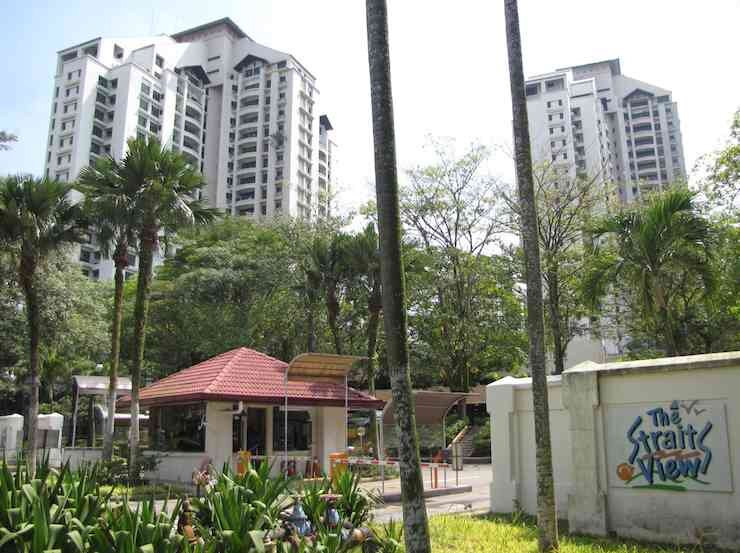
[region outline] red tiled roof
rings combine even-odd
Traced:
[[[198,364],[168,376],[140,390],[140,403],[146,406],[180,403],[188,401],[250,401],[256,403],[282,404],[285,397],[285,374],[287,363],[251,349],[241,347],[221,354]],[[345,384],[324,381],[314,382],[302,380],[290,380],[288,384],[288,402],[294,405],[318,405],[345,406]],[[382,408],[384,402],[362,392],[349,388],[349,406],[356,408]],[[124,397],[120,403],[128,404],[131,397]]]

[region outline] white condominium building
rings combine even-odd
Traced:
[[[187,157],[203,174],[207,183],[201,195],[210,205],[235,215],[263,218],[286,215],[310,220],[328,215],[334,145],[329,136],[332,127],[327,116],[320,114],[316,79],[295,57],[252,41],[229,17],[174,34],[135,38],[96,38],[58,52],[45,167],[46,176],[63,180],[75,180],[81,169],[103,154],[122,158],[130,137],[154,137]],[[93,240],[79,252],[84,271],[96,278],[110,278],[113,264],[100,257]]]
[[[579,174],[604,182],[616,182],[622,202],[629,202],[645,192],[655,190],[685,178],[686,173],[678,109],[670,91],[623,75],[618,58],[561,69],[526,79],[526,89],[532,154],[535,162],[554,163],[572,178]]]

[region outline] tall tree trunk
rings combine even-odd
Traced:
[[[368,302],[368,319],[367,352],[368,362],[367,367],[368,391],[371,396],[375,395],[376,360],[377,342],[380,319],[381,302],[379,285],[374,285],[370,298]],[[370,427],[368,439],[370,443],[374,444],[375,455],[380,455],[377,440],[375,409],[370,411]]]
[[[132,482],[138,479],[138,454],[140,433],[139,432],[139,393],[141,381],[141,373],[144,361],[145,337],[146,331],[154,250],[157,244],[157,229],[149,228],[143,231],[140,243],[140,254],[136,297],[134,311],[133,360],[131,372],[132,389],[131,396],[131,421],[129,447],[129,477]]]
[[[315,319],[314,310],[312,306],[308,306],[307,313],[307,352],[315,352],[316,348],[316,336]]]
[[[336,285],[330,282],[326,295],[326,302],[328,321],[334,344],[335,353],[341,355],[342,353],[342,348],[341,339],[338,326],[338,319],[340,308],[339,302],[337,298]]]
[[[553,374],[558,375],[564,371],[565,355],[562,332],[559,291],[559,276],[556,268],[552,268],[547,270],[548,295],[547,300],[550,317],[550,327],[553,337],[553,347],[554,367]]]
[[[427,515],[423,493],[423,486],[408,358],[404,271],[401,248],[401,230],[393,113],[388,35],[387,8],[385,0],[366,0],[366,8],[375,162],[376,187],[380,244],[382,299],[386,346],[399,442],[400,469],[405,543],[407,553],[431,553],[431,548]]]
[[[28,454],[27,463],[31,476],[35,476],[37,465],[38,431],[39,399],[39,389],[40,383],[39,374],[40,336],[40,310],[36,279],[37,259],[31,255],[22,255],[20,263],[20,280],[25,295],[27,318],[29,333],[29,352],[30,356],[29,377],[30,388],[28,414]]]
[[[125,269],[128,265],[128,244],[124,242],[118,244],[114,253],[115,273],[114,307],[111,337],[111,355],[107,406],[108,415],[104,431],[104,439],[102,456],[103,462],[112,460],[115,425],[116,393],[118,386],[118,373],[120,357],[121,329],[123,310],[123,298],[125,274]]]
[[[527,293],[527,327],[529,338],[529,361],[531,369],[535,427],[539,545],[540,551],[551,551],[558,548],[558,540],[552,463],[547,382],[545,364],[545,345],[544,316],[537,220],[527,113],[517,0],[504,0],[505,8],[506,30],[512,104],[517,182],[521,214],[522,239],[524,252]]]

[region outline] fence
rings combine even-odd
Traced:
[[[708,543],[735,550],[740,546],[740,535],[736,521],[740,518],[740,493],[734,487],[740,476],[740,352],[725,353],[606,364],[584,363],[548,380],[553,463],[557,509],[562,519],[567,517],[571,532],[600,535],[612,532],[625,537],[664,542]],[[507,377],[487,386],[487,404],[492,423],[493,479],[491,486],[491,511],[510,512],[519,509],[536,514],[536,477],[531,380]]]

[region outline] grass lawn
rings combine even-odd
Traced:
[[[431,517],[430,524],[433,553],[537,553],[537,534],[534,521],[528,518],[485,516],[474,517],[466,516],[443,515]],[[642,544],[630,541],[567,536],[561,533],[560,553],[697,553],[703,550],[697,546],[661,546]]]

